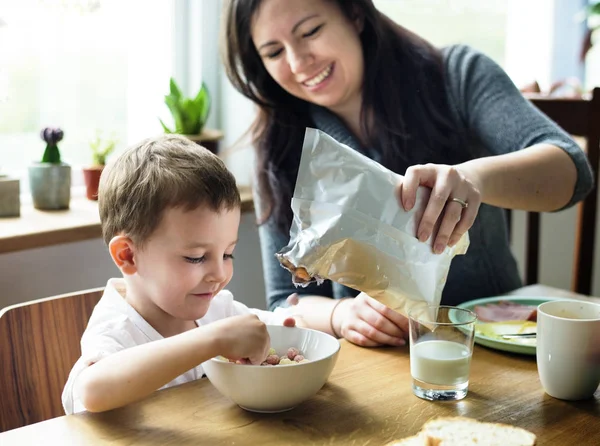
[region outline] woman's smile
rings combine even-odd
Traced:
[[[320,87],[324,84],[325,80],[329,79],[333,73],[335,64],[331,62],[326,68],[316,75],[309,79],[302,82],[304,86],[309,88],[313,91]]]

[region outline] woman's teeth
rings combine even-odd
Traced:
[[[331,73],[332,69],[332,65],[329,65],[328,67],[324,69],[321,73],[311,79],[304,82],[302,83],[305,85],[309,87],[313,87],[319,84],[325,80]]]

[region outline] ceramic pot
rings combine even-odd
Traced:
[[[70,201],[71,177],[71,166],[64,163],[57,164],[47,163],[35,163],[29,167],[29,178],[30,188],[33,200],[33,204],[36,209],[47,210],[68,209]]]
[[[218,155],[219,151],[220,141],[223,139],[224,135],[221,131],[214,129],[204,129],[201,134],[197,135],[183,135],[187,138],[191,140],[204,147],[213,153]]]
[[[0,217],[16,217],[20,216],[20,182],[18,178],[13,178],[0,174]]]
[[[105,166],[94,166],[89,168],[84,168],[83,171],[84,179],[86,187],[86,195],[89,200],[98,200],[98,190],[101,174]]]

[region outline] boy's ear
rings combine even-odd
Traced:
[[[112,238],[108,245],[110,254],[114,262],[124,275],[134,275],[137,271],[137,267],[135,263],[134,252],[134,243],[130,238],[123,235],[119,235]]]

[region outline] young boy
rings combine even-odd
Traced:
[[[218,355],[237,360],[247,358],[256,365],[266,358],[270,342],[265,323],[295,324],[295,320],[269,312],[251,309],[236,301],[225,288],[233,274],[233,252],[237,242],[240,217],[240,197],[234,178],[219,158],[184,137],[170,135],[146,140],[123,153],[103,172],[99,192],[99,207],[104,239],[114,262],[123,274],[123,278],[109,280],[102,298],[95,308],[81,341],[82,355],[73,368],[62,395],[63,405],[67,414],[85,410],[96,412],[110,410],[144,398],[156,390],[198,379],[204,375],[200,363]]]

